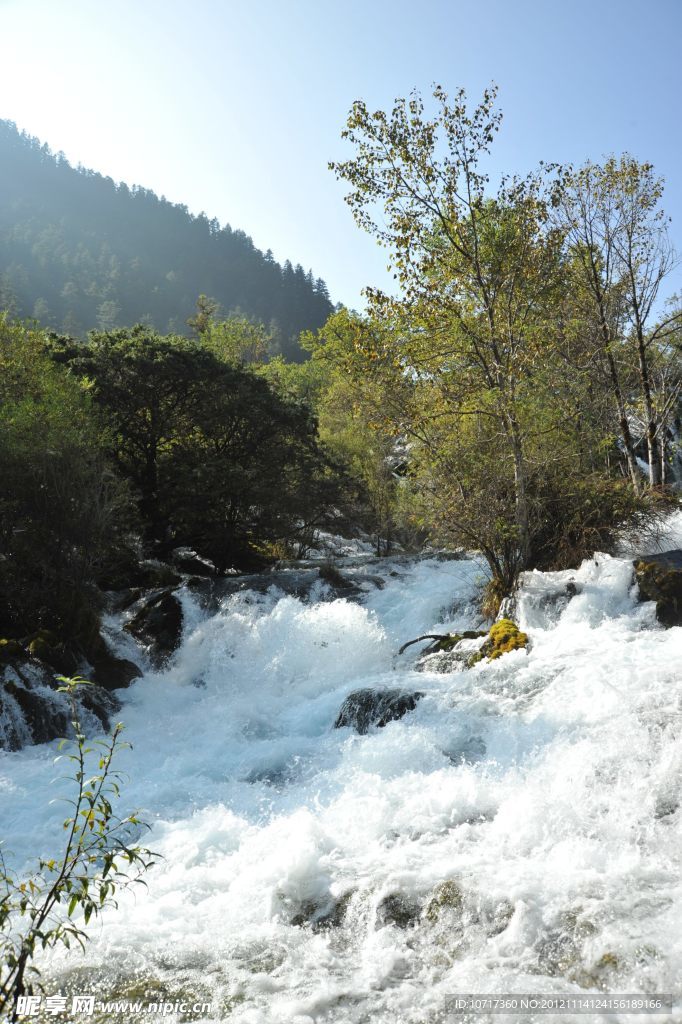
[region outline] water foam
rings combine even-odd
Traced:
[[[342,600],[302,600],[276,591],[231,595],[209,616],[185,593],[186,627],[181,649],[168,671],[148,673],[125,693],[122,715],[134,748],[124,759],[130,778],[124,799],[154,825],[146,842],[166,858],[148,877],[149,886],[106,915],[84,958],[56,955],[50,965],[56,985],[82,964],[104,992],[125,991],[132,978],[148,978],[223,1006],[215,1018],[251,1024],[425,1020],[455,991],[678,991],[682,988],[681,749],[680,665],[682,630],[658,628],[650,604],[637,604],[629,562],[600,555],[572,573],[527,573],[516,607],[521,627],[529,630],[532,649],[453,673],[418,672],[416,648],[396,659],[398,645],[418,634],[479,625],[472,603],[481,573],[476,561],[400,560],[371,567],[386,581],[360,604]],[[63,811],[45,805],[54,749],[47,745],[1,756],[2,799],[16,860],[53,849]],[[357,686],[419,689],[424,695],[413,712],[365,735],[331,727],[344,696]],[[385,911],[393,899],[406,908],[402,919]]]

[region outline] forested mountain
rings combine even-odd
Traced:
[[[274,347],[291,359],[301,359],[297,338],[301,330],[319,328],[333,310],[325,283],[287,260],[282,267],[269,252],[263,254],[246,234],[159,197],[149,189],[121,184],[85,168],[73,168],[65,158],[19,130],[12,122],[0,120],[0,307],[22,317],[36,317],[42,324],[81,338],[92,328],[108,329],[141,321],[163,332],[189,332],[186,323],[201,292],[218,301],[225,314],[236,311],[264,323],[274,336]]]

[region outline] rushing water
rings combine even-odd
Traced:
[[[165,858],[148,876],[148,888],[126,896],[94,926],[86,953],[57,954],[49,964],[49,991],[94,991],[107,998],[152,991],[214,1003],[209,1019],[254,1024],[333,1022],[412,1024],[436,1019],[454,993],[682,992],[682,742],[682,628],[660,629],[651,604],[637,604],[629,560],[598,556],[573,573],[527,574],[515,613],[533,646],[459,672],[418,671],[419,646],[397,657],[399,645],[417,635],[479,626],[473,601],[482,578],[476,560],[384,560],[353,568],[369,577],[359,599],[334,599],[321,581],[303,599],[278,590],[234,592],[209,612],[188,592],[184,594],[185,630],[182,646],[166,672],[150,671],[122,695],[127,737],[134,747],[121,758],[130,777],[122,798],[126,811],[136,806],[153,827],[144,841]],[[55,854],[64,807],[50,803],[54,744],[0,755],[2,815],[17,864],[38,852]],[[346,694],[360,687],[396,687],[425,694],[414,711],[364,735],[332,725]],[[635,1020],[593,1014],[575,1020]]]

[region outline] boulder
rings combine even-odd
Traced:
[[[24,651],[22,644],[18,640],[12,639],[0,639],[0,664],[8,662],[15,658],[23,655]]]
[[[70,717],[68,705],[64,702],[55,700],[49,679],[45,679],[42,686],[32,687],[9,681],[4,684],[5,702],[8,698],[13,698],[20,710],[34,744],[47,742],[58,737],[65,737],[70,732]],[[16,749],[25,744],[15,741],[10,749]],[[16,728],[16,737],[21,736],[21,728]]]
[[[66,644],[59,641],[55,634],[49,630],[41,629],[24,640],[27,651],[31,656],[47,665],[60,675],[70,676],[77,673],[82,661],[82,657],[76,643]]]
[[[496,660],[510,651],[528,649],[529,639],[526,633],[519,630],[518,626],[508,618],[501,618],[493,624],[488,633],[488,638],[480,648],[480,649],[472,654],[467,663],[469,668],[485,658],[489,661]]]
[[[180,643],[182,633],[183,617],[182,607],[176,595],[169,589],[154,594],[146,600],[130,621],[124,625],[124,629],[131,634],[146,647],[153,665],[158,668],[163,667]]]
[[[93,682],[108,691],[127,687],[136,679],[142,676],[142,671],[135,663],[127,659],[120,658],[104,648],[95,655],[91,657],[92,669],[91,677]]]
[[[344,701],[334,724],[334,728],[351,727],[361,734],[366,734],[371,726],[384,727],[388,722],[399,719],[409,712],[415,709],[418,701],[424,694],[420,692],[406,692],[398,690],[378,690],[367,688],[351,692]]]
[[[453,879],[447,879],[436,886],[426,907],[425,916],[430,923],[435,924],[445,911],[452,911],[461,916],[463,908],[463,892],[458,882]]]
[[[376,915],[376,922],[378,927],[385,927],[392,924],[401,929],[405,929],[416,923],[420,915],[421,907],[416,899],[399,892],[395,892],[384,897],[377,906]]]
[[[656,555],[648,555],[641,559],[635,559],[635,575],[639,590],[639,596],[642,601],[652,600],[656,602],[656,617],[661,624],[667,627],[682,626],[682,550],[673,550]]]
[[[58,692],[60,684],[52,667],[19,646],[12,657],[7,656],[0,666],[0,748],[15,750],[27,745],[46,742],[72,734],[71,709],[65,695]],[[77,688],[76,699],[82,710],[82,723],[87,732],[95,732],[109,729],[110,718],[120,707],[119,700],[99,686],[90,685]]]

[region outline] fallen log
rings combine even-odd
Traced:
[[[449,638],[450,634],[425,634],[414,639],[402,645],[398,652],[399,656],[410,646],[425,640],[444,640]]]

